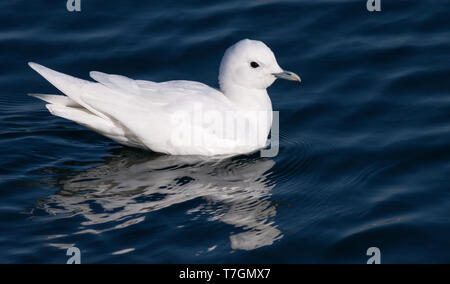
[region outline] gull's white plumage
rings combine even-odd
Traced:
[[[45,105],[52,114],[73,121],[89,128],[121,144],[173,155],[225,155],[247,153],[264,147],[273,120],[270,115],[262,123],[258,120],[258,125],[265,125],[261,128],[250,121],[250,112],[267,112],[271,114],[272,108],[271,102],[266,90],[277,77],[300,81],[299,77],[290,72],[284,71],[279,67],[271,50],[262,42],[250,40],[241,40],[226,51],[221,63],[219,77],[220,91],[198,82],[188,81],[170,81],[159,83],[149,81],[135,80],[119,75],[111,75],[99,72],[91,72],[90,75],[96,82],[79,79],[50,69],[35,63],[28,64],[58,89],[67,96],[38,94],[32,95],[49,103]],[[175,127],[182,128],[191,127],[206,140],[215,143],[203,143],[193,144],[186,141],[174,144],[174,116],[180,112],[194,117],[199,109],[215,112],[222,115],[234,114],[232,119],[246,121],[249,126],[247,130],[257,136],[261,142],[255,144],[245,143],[245,139],[236,134],[233,139],[223,133],[227,131],[224,125],[209,125],[204,121],[189,120],[180,122]],[[250,62],[258,62],[258,68],[251,67]]]

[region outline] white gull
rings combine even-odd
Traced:
[[[45,105],[52,114],[75,122],[91,129],[121,144],[173,155],[201,155],[205,156],[242,154],[251,152],[265,147],[272,123],[272,104],[266,89],[278,78],[296,81],[301,81],[299,76],[292,72],[285,71],[279,66],[271,49],[260,41],[243,39],[226,50],[221,63],[219,75],[220,91],[199,82],[178,80],[157,83],[151,81],[135,80],[119,75],[111,75],[94,71],[89,74],[96,82],[79,79],[50,69],[35,63],[28,63],[31,67],[61,91],[65,95],[30,94],[49,103]]]

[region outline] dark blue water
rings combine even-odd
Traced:
[[[198,1],[82,1],[82,12],[68,13],[65,1],[1,1],[0,9],[0,263],[66,263],[66,248],[76,246],[81,250],[83,263],[229,263],[366,263],[368,247],[379,247],[383,263],[450,263],[450,3],[446,1],[404,1],[382,0],[382,13],[368,13],[365,0],[329,1],[212,1],[208,4]],[[303,83],[300,87],[292,82],[276,82],[269,90],[275,110],[280,110],[281,153],[273,159],[262,159],[257,155],[236,157],[219,163],[194,161],[177,157],[163,156],[123,147],[74,123],[49,115],[42,102],[25,95],[31,92],[53,93],[55,89],[25,65],[28,60],[86,79],[89,71],[96,70],[156,81],[179,79],[197,80],[216,87],[219,63],[225,49],[242,38],[262,39],[274,51],[281,66],[302,75]]]

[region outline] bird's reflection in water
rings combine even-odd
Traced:
[[[105,163],[58,181],[61,188],[58,192],[40,201],[38,207],[53,215],[66,215],[80,214],[86,219],[77,233],[100,233],[105,231],[123,228],[143,221],[147,213],[199,198],[203,199],[202,205],[192,209],[188,213],[208,214],[210,220],[223,222],[238,228],[240,232],[229,236],[232,249],[250,250],[270,245],[283,236],[276,226],[274,219],[276,212],[276,207],[270,199],[270,191],[274,186],[268,175],[275,162],[270,159],[262,159],[258,157],[243,156],[218,160],[205,160],[198,157],[181,157],[151,154],[126,148],[113,150],[115,156],[105,158]],[[114,224],[106,229],[99,230],[93,229],[99,225]]]

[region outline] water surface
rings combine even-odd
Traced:
[[[66,248],[73,246],[80,248],[83,263],[254,263],[366,263],[366,249],[374,246],[381,249],[383,263],[450,262],[450,64],[450,5],[448,1],[382,1],[382,13],[368,13],[364,0],[332,1],[234,1],[203,3],[196,1],[129,1],[122,3],[82,0],[82,13],[68,13],[62,0],[59,4],[40,1],[2,1],[0,8],[0,263],[66,263]],[[243,38],[261,39],[272,48],[283,68],[297,72],[304,79],[301,86],[288,82],[276,82],[269,90],[275,110],[280,110],[281,148],[278,157],[241,156],[221,161],[166,156],[123,147],[76,124],[50,115],[42,102],[25,95],[31,92],[53,93],[58,91],[25,65],[29,60],[86,79],[90,70],[126,75],[132,78],[159,81],[177,79],[196,80],[217,87],[218,67],[225,48]]]

